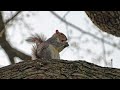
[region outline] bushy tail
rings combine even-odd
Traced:
[[[38,35],[39,34],[34,34],[36,35],[33,35],[27,39],[25,40],[32,43],[35,43],[35,45],[33,45],[32,52],[32,60],[34,60],[38,58],[37,53],[38,46],[43,42],[46,41],[46,37],[42,34]]]
[[[38,58],[37,55],[37,46],[33,46],[32,51],[32,60],[34,60]]]
[[[45,41],[46,41],[46,37],[42,34],[38,35],[39,34],[34,34],[36,35],[33,35],[26,40],[26,41],[38,44],[40,44]]]

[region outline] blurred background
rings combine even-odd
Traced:
[[[1,40],[0,45],[1,45],[0,52],[0,67],[3,67],[11,64],[12,59],[16,61],[14,62],[17,63],[23,61],[22,59],[26,58],[26,56],[31,56],[32,51],[31,49],[33,44],[27,42],[26,39],[31,36],[31,35],[36,33],[39,34],[43,34],[48,38],[52,36],[56,29],[63,33],[68,37],[68,41],[70,45],[70,46],[63,50],[60,54],[61,59],[68,60],[76,61],[77,60],[81,60],[96,64],[103,67],[109,67],[120,68],[120,54],[119,56],[120,50],[119,46],[120,44],[120,40],[119,38],[101,31],[92,22],[88,17],[84,11],[2,11],[0,12],[2,17],[0,20],[3,20],[4,24],[4,28],[1,32],[0,35],[2,35],[2,33],[6,33],[4,37],[0,39]],[[8,42],[11,48],[11,49],[8,49],[8,46],[4,47]],[[3,41],[4,43],[4,38],[6,39],[5,45],[2,45]],[[8,52],[12,50],[13,54]],[[18,54],[14,55],[14,52]]]

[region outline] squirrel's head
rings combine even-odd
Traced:
[[[55,34],[53,35],[58,38],[60,42],[66,42],[67,41],[67,37],[65,36],[66,35],[60,32],[58,31],[60,30],[56,30]]]
[[[67,36],[66,38],[65,34],[62,33],[57,30],[56,31],[53,35],[52,38],[54,38],[55,41],[53,42],[57,44],[55,44],[56,46],[57,51],[58,49],[58,52],[60,52],[65,48],[69,46],[68,42],[67,41]]]
[[[60,45],[62,46],[58,47],[58,51],[60,52],[65,48],[69,46],[68,42],[67,41],[67,36],[66,38],[65,34],[62,33],[57,30],[56,31],[54,35],[54,36],[57,40],[57,42],[62,43]]]

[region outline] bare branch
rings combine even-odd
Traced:
[[[8,55],[8,58],[9,58],[10,62],[13,64],[13,63],[16,63],[14,62],[14,57],[18,57],[24,60],[28,60],[32,58],[29,55],[27,55],[17,50],[17,49],[13,48],[6,39],[6,36],[5,33],[2,34],[2,37],[0,38],[0,44],[2,48],[3,48],[7,55]],[[5,29],[5,26],[3,21],[2,13],[0,12],[0,32],[2,29],[5,31],[4,29]],[[10,20],[7,23],[10,22]],[[13,20],[13,18],[11,20]],[[14,17],[15,18],[15,17]],[[4,28],[4,29],[3,29]]]
[[[67,18],[66,17],[70,12],[69,10],[68,13],[67,11],[63,17],[63,18]]]
[[[14,56],[14,57],[18,57],[23,60],[31,60],[31,56],[25,54],[19,51],[14,48],[12,49]]]
[[[19,11],[15,14],[9,19],[5,22],[5,24],[6,26],[9,22],[14,20],[22,11]]]
[[[106,50],[104,40],[104,36],[102,35],[103,38],[102,43],[103,53],[104,61],[105,65],[107,65],[106,52]],[[101,32],[101,34],[102,34],[102,33]]]
[[[0,40],[0,44],[2,48],[3,48],[7,55],[11,63],[14,64],[15,63],[14,58],[17,57],[23,60],[30,60],[32,58],[30,56],[23,53],[12,47],[8,42],[9,41],[5,41],[7,40],[2,38]]]
[[[0,36],[1,38],[4,32],[4,28],[0,33]]]
[[[1,38],[4,32],[5,32],[5,28],[9,22],[14,20],[21,12],[22,11],[19,11],[9,19],[4,23],[4,27],[0,30],[0,36]]]

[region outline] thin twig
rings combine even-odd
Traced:
[[[63,18],[67,18],[66,17],[70,12],[71,11],[67,11],[63,17]]]
[[[111,66],[113,69],[113,59],[111,59]]]
[[[5,26],[6,25],[11,21],[15,19],[22,11],[19,11],[15,14],[9,19],[5,22]]]
[[[107,65],[106,52],[106,50],[104,42],[104,36],[102,35],[103,36],[102,45],[103,49],[103,53],[104,61],[105,65]]]

